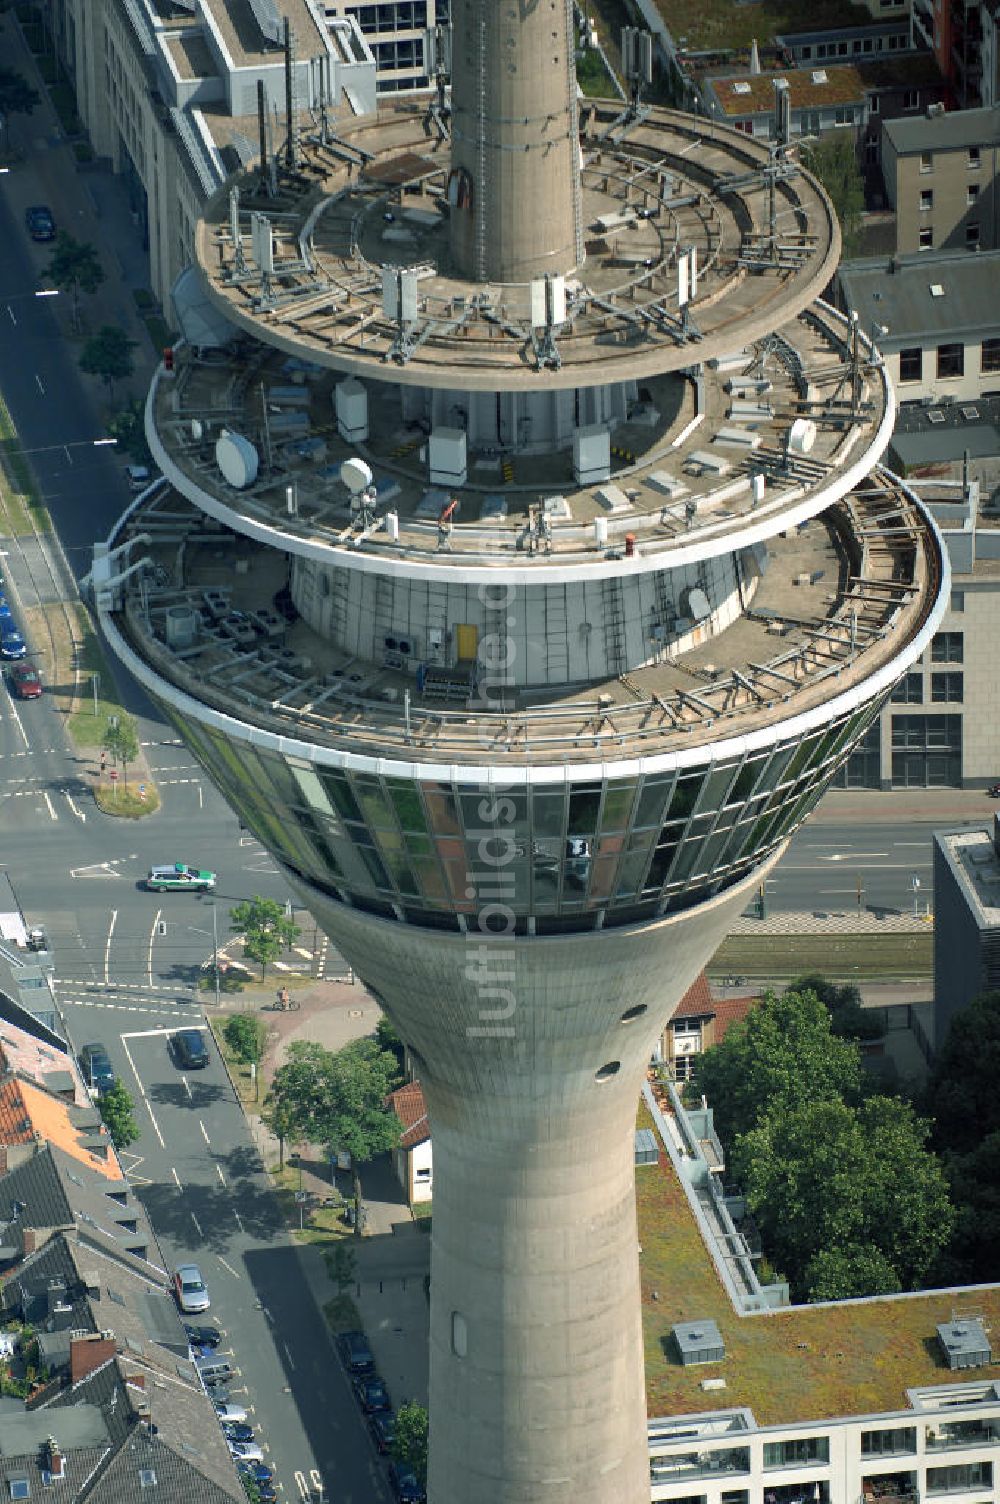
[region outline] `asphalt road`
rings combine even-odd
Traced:
[[[943,821],[912,822],[897,819],[880,822],[807,823],[795,838],[767,884],[768,911],[856,910],[860,888],[862,907],[904,911],[912,910],[914,898],[913,879],[918,878],[917,900],[922,908],[933,899],[932,833]]]

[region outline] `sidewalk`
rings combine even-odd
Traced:
[[[115,406],[123,405],[130,397],[144,400],[158,358],[130,293],[150,283],[146,257],[128,201],[125,183],[106,169],[79,166],[49,100],[34,59],[24,40],[12,9],[0,14],[0,40],[6,65],[20,71],[39,94],[41,101],[30,116],[13,115],[8,126],[11,146],[23,154],[23,161],[13,162],[4,179],[4,191],[19,224],[28,205],[45,201],[52,209],[57,226],[81,242],[94,244],[107,278],[94,295],[81,295],[80,306],[86,333],[110,323],[124,329],[134,344],[132,378],[115,386]],[[69,343],[80,343],[80,337],[71,330],[71,298],[64,296],[53,300],[53,310]],[[30,260],[40,279],[51,258],[53,246],[33,243],[25,237]],[[91,387],[95,403],[104,412],[107,401],[106,387],[99,377],[81,377]]]

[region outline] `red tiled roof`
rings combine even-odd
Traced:
[[[21,1144],[27,1144],[33,1141],[35,1133],[24,1097],[21,1090],[21,1083],[15,1078],[10,1078],[0,1083],[0,1143],[11,1146]]]
[[[714,1012],[715,1008],[706,974],[702,971],[688,989],[674,1010],[672,1019],[710,1014]]]
[[[714,1001],[711,1006],[715,1017],[715,1030],[714,1043],[720,1043],[732,1025],[743,1020],[758,1001],[758,996],[753,993]]]
[[[390,1094],[388,1101],[400,1121],[403,1131],[399,1146],[408,1151],[429,1139],[431,1135],[423,1093],[419,1082],[410,1082]]]

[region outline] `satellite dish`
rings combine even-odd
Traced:
[[[373,474],[368,464],[359,458],[350,458],[342,463],[340,470],[340,479],[347,489],[354,495],[359,495],[372,484]]]
[[[811,451],[815,443],[817,435],[817,427],[813,420],[805,418],[799,418],[794,421],[789,432],[788,443],[789,450],[796,453],[807,454]]]
[[[229,485],[238,490],[244,489],[253,483],[257,477],[259,460],[256,448],[250,440],[230,430],[223,430],[216,443],[215,450],[216,462],[223,477]]]
[[[706,594],[700,587],[692,587],[688,594],[688,614],[696,621],[701,621],[710,614],[710,605]]]
[[[191,421],[190,430],[192,439],[196,441],[200,441],[204,434],[204,425],[200,419],[196,418]]]

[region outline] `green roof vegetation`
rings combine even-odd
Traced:
[[[657,0],[658,8],[677,45],[687,51],[732,51],[749,47],[754,38],[763,46],[780,33],[871,24],[873,17],[866,7],[846,0],[813,0],[806,15],[800,0],[761,0],[760,4],[738,5],[732,0]]]
[[[761,1425],[906,1409],[907,1388],[997,1376],[1000,1364],[952,1375],[939,1352],[935,1327],[957,1316],[981,1316],[996,1331],[1000,1320],[1000,1287],[983,1287],[798,1308],[745,1317],[737,1316],[721,1283],[674,1170],[664,1155],[659,1165],[640,1168],[636,1175],[648,1413],[652,1416],[699,1413],[715,1408],[748,1407]],[[725,1342],[726,1358],[720,1363],[682,1367],[670,1335],[675,1322],[714,1318]],[[726,1389],[706,1395],[700,1385],[706,1377],[723,1377]],[[644,1104],[639,1113],[639,1127],[653,1126]]]

